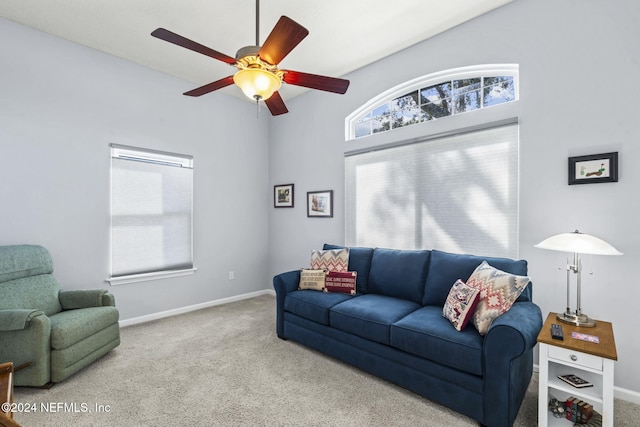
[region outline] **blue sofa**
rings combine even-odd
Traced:
[[[276,293],[277,312],[276,329],[279,338],[296,341],[419,394],[474,419],[486,426],[511,426],[515,420],[531,378],[533,367],[533,348],[542,325],[541,310],[532,301],[532,283],[528,285],[510,309],[493,321],[486,335],[482,337],[472,324],[458,332],[441,313],[451,286],[459,278],[465,282],[483,260],[498,269],[517,275],[527,275],[527,263],[523,260],[462,255],[433,250],[421,251],[350,247],[349,271],[357,271],[356,295],[320,292],[313,290],[298,290],[300,270],[275,275],[273,282]],[[341,246],[325,244],[324,249],[335,249]]]

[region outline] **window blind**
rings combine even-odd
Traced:
[[[112,145],[111,174],[111,278],[150,273],[189,269],[193,269],[192,244],[193,165],[193,160],[191,156]]]
[[[346,195],[346,243],[350,246],[384,247],[410,249],[436,249],[450,252],[494,256],[518,257],[518,124],[501,126],[345,157]]]

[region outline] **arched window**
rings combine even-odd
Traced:
[[[420,77],[395,87],[375,97],[346,118],[346,139],[351,140],[382,132],[493,106],[518,100],[518,64],[502,64],[500,65],[483,65],[452,69]]]
[[[345,119],[346,141],[345,147],[345,243],[349,246],[371,246],[413,249],[436,249],[452,252],[517,258],[519,237],[519,150],[517,108],[518,90],[518,65],[489,65],[443,71],[402,84],[374,98]],[[363,138],[365,136],[419,123],[423,125],[401,131]],[[493,109],[487,108],[499,104],[504,104]]]

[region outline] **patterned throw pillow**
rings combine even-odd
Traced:
[[[319,250],[313,250],[311,254],[311,269],[325,269],[328,271],[333,271],[344,272],[348,271],[349,253],[348,247],[343,249]]]
[[[347,293],[352,295],[356,295],[356,284],[357,272],[344,272],[328,271],[325,280],[325,286],[324,291],[327,292]]]
[[[299,285],[298,289],[302,290],[304,289],[308,289],[320,291],[323,291],[325,283],[326,270],[320,270],[300,269],[300,278]]]
[[[443,308],[443,316],[450,321],[457,331],[461,331],[465,328],[472,316],[479,300],[480,291],[465,284],[462,280],[458,279],[451,288]]]
[[[471,321],[481,335],[485,335],[494,319],[509,310],[518,297],[526,287],[530,280],[528,276],[520,276],[511,274],[495,268],[483,261],[476,269],[465,283],[469,286],[480,290],[480,294],[479,301],[474,313]]]

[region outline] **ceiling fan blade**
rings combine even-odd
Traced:
[[[272,115],[275,116],[287,113],[288,110],[283,100],[278,92],[276,91],[268,99],[264,101]]]
[[[198,97],[203,95],[225,87],[230,85],[234,83],[233,76],[229,76],[219,80],[200,87],[184,93],[183,95]]]
[[[198,43],[172,32],[163,28],[158,28],[151,33],[151,35],[157,38],[191,50],[202,54],[229,64],[235,64],[236,62],[235,58],[216,51]]]
[[[284,73],[283,79],[286,83],[299,86],[336,93],[343,94],[347,91],[350,81],[348,80],[324,76],[288,70],[282,70]]]
[[[272,65],[276,65],[298,45],[309,33],[307,29],[286,16],[282,15],[260,49],[258,55],[261,59]]]

